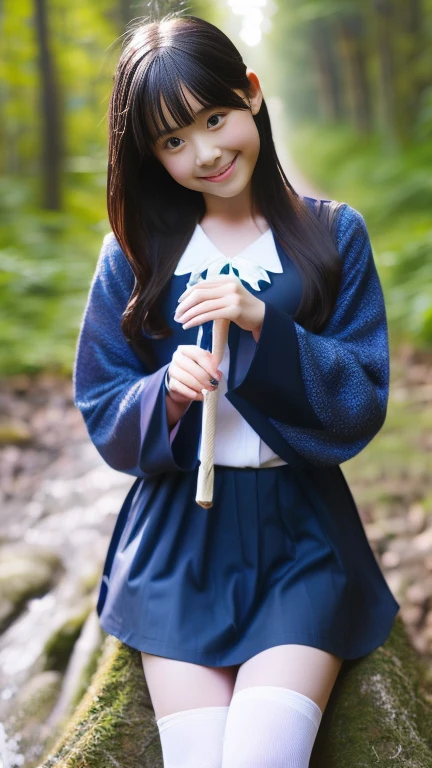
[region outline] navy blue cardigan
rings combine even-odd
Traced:
[[[265,300],[264,320],[257,344],[251,334],[230,323],[230,372],[226,396],[264,441],[282,458],[294,466],[335,466],[358,454],[375,436],[385,421],[389,390],[389,358],[387,321],[383,295],[365,222],[361,214],[347,204],[342,204],[336,232],[337,248],[343,262],[341,286],[333,313],[320,334],[310,332],[294,321],[284,305],[272,300],[270,291],[258,295]],[[164,313],[174,332],[169,339],[151,341],[159,366],[154,372],[147,371],[122,334],[120,322],[134,284],[133,272],[113,234],[109,233],[104,239],[81,324],[73,373],[75,404],[81,411],[90,437],[103,458],[114,469],[141,478],[167,471],[189,471],[197,467],[202,417],[202,402],[193,401],[183,417],[176,435],[170,445],[163,380],[177,345],[196,343],[198,327],[186,329],[172,320],[178,297],[185,288],[188,275],[173,276],[165,300]],[[287,275],[287,294],[290,289]]]

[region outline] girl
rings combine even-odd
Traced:
[[[387,325],[383,296],[363,216],[350,206],[298,196],[285,176],[275,151],[267,109],[257,74],[246,66],[236,48],[219,29],[198,17],[172,15],[136,27],[124,46],[114,80],[109,117],[108,212],[112,231],[104,240],[80,330],[74,371],[75,403],[82,413],[92,440],[107,464],[136,478],[119,513],[107,555],[97,608],[103,629],[140,652],[154,710],[166,768],[241,768],[245,766],[306,768],[323,712],[344,659],[357,659],[384,644],[400,606],[391,593],[369,545],[358,512],[339,465],[361,451],[381,429],[386,415],[389,380]],[[205,510],[194,501],[199,463],[203,391],[219,386],[213,507]],[[211,350],[212,322],[220,317],[230,320],[228,343],[219,370]],[[202,278],[186,289],[191,273]]]

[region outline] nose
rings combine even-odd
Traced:
[[[207,141],[203,140],[196,147],[196,163],[199,168],[203,168],[211,171],[215,162],[221,155],[221,150]]]

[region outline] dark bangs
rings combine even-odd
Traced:
[[[220,76],[215,75],[223,66],[223,61],[219,62],[215,54],[210,68],[203,66],[200,56],[193,55],[173,46],[160,48],[144,70],[136,72],[131,85],[131,118],[134,137],[140,156],[147,155],[152,151],[152,144],[163,136],[165,131],[172,133],[177,128],[187,127],[193,123],[196,116],[185,95],[185,90],[189,91],[204,108],[223,107],[237,109],[248,109],[248,105],[238,94],[234,93],[233,88],[246,90],[250,83],[241,75],[243,67],[239,66],[239,79],[230,85]],[[162,109],[162,97],[173,123],[168,123]],[[206,52],[206,58],[211,57],[211,53]]]
[[[166,132],[170,134],[193,123],[196,115],[186,97],[191,95],[203,109],[223,108],[250,109],[246,99],[251,92],[246,66],[239,52],[223,31],[199,17],[184,16],[139,25],[123,49],[116,71],[109,113],[109,152],[107,182],[107,210],[112,230],[135,275],[135,284],[122,318],[122,331],[151,371],[158,366],[150,340],[171,336],[170,319],[164,315],[164,299],[177,264],[195,229],[206,213],[205,198],[201,192],[181,185],[172,177],[154,154],[154,142]],[[268,222],[275,236],[300,271],[303,284],[303,296],[293,319],[308,330],[319,332],[328,320],[337,298],[341,275],[341,259],[329,229],[307,202],[300,197],[287,178],[276,153],[266,101],[262,98],[259,110],[253,116],[260,142],[260,150],[251,178],[251,219],[258,214]]]

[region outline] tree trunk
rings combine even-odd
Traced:
[[[336,22],[336,27],[342,61],[342,70],[345,74],[347,98],[351,119],[358,133],[366,135],[372,131],[372,116],[370,92],[366,66],[366,58],[364,46],[365,31],[363,21],[360,17],[350,17],[340,16]]]
[[[311,758],[310,768],[352,768],[379,764],[379,768],[394,768],[398,765],[408,765],[412,768],[432,768],[432,734],[431,730],[432,706],[420,688],[421,669],[416,655],[408,640],[402,620],[398,615],[391,633],[385,644],[372,653],[358,660],[344,662],[324,713]],[[75,712],[64,733],[40,768],[82,768],[89,766],[121,765],[130,768],[163,768],[160,738],[143,671],[140,654],[110,636],[106,638],[101,661],[87,693]]]
[[[316,71],[318,96],[323,117],[325,122],[329,123],[338,121],[343,118],[341,106],[336,67],[331,52],[331,41],[329,38],[329,29],[327,24],[321,19],[317,19],[312,23],[310,31],[311,47],[316,63]]]
[[[430,55],[425,36],[426,27],[421,0],[399,0],[400,33],[404,44],[404,55],[400,63],[403,70],[400,74],[403,90],[400,107],[402,113],[401,117],[404,128],[404,133],[407,137],[412,138],[412,131],[419,113],[422,93],[425,88],[430,87],[432,80],[430,65],[427,69],[428,77],[421,73],[422,66],[420,62],[422,58]]]
[[[54,65],[49,43],[49,36],[45,0],[35,0],[35,19],[39,50],[39,60],[41,79],[41,94],[42,116],[42,169],[44,189],[43,194],[43,204],[45,208],[52,210],[60,210],[61,206],[61,147],[58,96],[54,71]]]
[[[374,12],[374,27],[376,31],[379,71],[379,88],[378,101],[381,126],[384,136],[392,148],[400,147],[400,140],[397,121],[395,78],[395,71],[392,41],[394,34],[394,8],[391,0],[371,0]]]
[[[121,22],[124,29],[132,19],[139,15],[136,9],[132,7],[133,3],[133,0],[120,0],[120,12]]]

